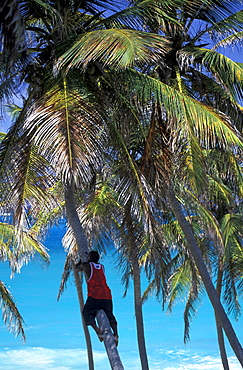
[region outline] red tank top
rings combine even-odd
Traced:
[[[101,264],[90,262],[89,262],[91,270],[90,276],[88,280],[87,279],[88,292],[88,296],[97,299],[112,299],[110,288],[108,286],[106,282],[106,279],[104,271],[104,266]]]

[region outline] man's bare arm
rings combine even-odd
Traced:
[[[89,262],[83,262],[80,260],[75,266],[75,268],[79,271],[84,271],[84,272],[86,276],[86,278],[89,278],[90,276],[91,271]]]

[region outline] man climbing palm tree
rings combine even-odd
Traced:
[[[100,257],[98,251],[90,251],[88,255],[88,262],[83,262],[80,260],[76,266],[76,269],[79,271],[83,270],[85,274],[87,283],[88,291],[88,297],[82,312],[86,325],[90,325],[94,329],[97,334],[100,341],[103,341],[103,331],[97,326],[96,321],[96,315],[99,310],[103,310],[106,314],[113,332],[114,338],[116,345],[118,345],[118,339],[117,322],[115,317],[113,314],[113,304],[112,300],[111,291],[106,282],[106,279],[104,271],[104,266],[98,262]]]

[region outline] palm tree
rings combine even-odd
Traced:
[[[242,198],[242,172],[238,158],[238,153],[224,152],[216,150],[206,154],[211,163],[209,168],[210,172],[210,181],[209,192],[212,198],[207,207],[214,215],[220,226],[222,237],[222,247],[220,252],[217,257],[217,279],[216,288],[219,296],[222,296],[224,301],[228,308],[228,312],[233,312],[234,317],[237,318],[240,312],[240,308],[237,291],[237,285],[241,268],[238,262],[242,259],[241,255],[242,251],[241,234],[242,202],[238,200]],[[220,321],[216,314],[217,329],[221,356],[224,369],[229,369],[224,342],[224,338],[222,328]],[[213,202],[217,198],[217,208]]]
[[[223,6],[209,2],[207,7],[201,7],[201,1],[189,8],[187,2],[183,2],[177,14],[180,22],[184,27],[184,34],[176,24],[171,25],[166,21],[151,25],[152,30],[157,29],[172,39],[173,48],[164,59],[162,65],[149,66],[150,77],[146,78],[147,85],[141,84],[144,77],[137,72],[133,72],[132,85],[130,90],[128,78],[125,87],[130,91],[139,85],[143,88],[140,102],[146,102],[146,91],[150,100],[150,123],[144,154],[141,160],[143,172],[146,176],[157,180],[158,189],[168,200],[175,216],[185,234],[190,252],[193,257],[214,308],[221,316],[220,320],[239,361],[243,364],[242,350],[220,302],[205,265],[199,248],[191,227],[186,219],[180,203],[175,195],[179,186],[174,185],[180,176],[176,172],[181,162],[178,154],[184,149],[185,157],[184,168],[188,169],[187,173],[188,181],[186,186],[191,188],[199,197],[206,196],[204,191],[206,175],[201,148],[210,148],[227,145],[232,148],[236,146],[242,149],[242,142],[237,128],[241,123],[241,118],[236,120],[241,114],[241,110],[237,102],[242,90],[241,79],[237,78],[237,73],[242,76],[242,68],[222,55],[213,50],[203,48],[200,42],[201,38],[208,32],[215,31],[227,32],[231,29],[237,31],[242,29],[242,12],[233,15],[228,12],[228,18],[223,18],[227,11]],[[212,23],[211,29],[205,24],[205,29],[192,35],[189,29],[196,26],[192,22],[198,19]],[[197,65],[202,65],[202,70],[198,70]],[[138,89],[135,96],[138,98]],[[219,92],[222,94],[219,101]],[[204,95],[210,90],[210,94]]]
[[[3,261],[8,261],[13,275],[17,272],[19,272],[24,264],[28,263],[31,258],[37,253],[46,263],[49,262],[49,256],[44,246],[38,239],[38,235],[41,229],[31,228],[26,225],[20,229],[13,226],[12,223],[13,214],[10,210],[9,203],[4,201],[4,197],[1,193],[1,204],[0,206],[2,218],[0,225],[1,234],[0,241],[1,248],[0,259]],[[0,285],[0,297],[3,319],[4,322],[12,333],[16,335],[21,335],[23,341],[25,342],[26,339],[24,331],[24,321],[14,301],[14,298],[8,289],[1,280]],[[1,133],[1,141],[5,138],[6,134]],[[2,185],[7,188],[6,180]],[[31,193],[31,184],[28,191]]]
[[[94,97],[100,102],[102,94],[99,88],[104,77],[114,92],[118,85],[114,83],[114,75],[122,80],[125,76],[124,86],[120,83],[114,96],[119,97],[124,96],[123,103],[131,102],[139,105],[139,118],[142,122],[139,127],[140,143],[145,143],[144,147],[140,146],[140,157],[133,158],[124,146],[126,158],[136,176],[140,190],[144,188],[145,178],[149,180],[160,196],[162,194],[169,200],[172,209],[187,238],[188,246],[197,266],[215,310],[219,310],[223,327],[241,363],[243,363],[241,347],[235,337],[227,317],[219,301],[191,228],[182,211],[174,191],[179,192],[175,185],[178,155],[184,149],[186,160],[183,169],[188,168],[186,185],[191,187],[196,194],[203,194],[205,187],[203,179],[204,169],[201,152],[201,146],[208,148],[218,145],[233,145],[241,147],[242,143],[235,129],[242,122],[234,118],[242,114],[236,99],[241,91],[242,69],[214,50],[202,48],[200,40],[207,32],[213,34],[213,28],[217,31],[240,31],[242,26],[241,12],[224,19],[227,10],[223,4],[210,1],[206,5],[200,1],[193,4],[181,0],[172,7],[166,5],[156,2],[156,17],[145,24],[160,35],[139,32],[140,42],[136,48],[137,64],[136,69],[114,74],[106,66],[121,66],[131,67],[134,62],[134,54],[127,55],[128,47],[124,40],[132,39],[134,33],[130,30],[119,32],[104,29],[103,24],[96,22],[98,15],[86,18],[85,26],[89,29],[92,18],[96,32],[88,32],[74,37],[71,48],[61,41],[63,36],[69,36],[73,29],[66,34],[62,27],[57,39],[53,38],[54,42],[45,42],[46,48],[39,47],[39,60],[44,61],[40,67],[37,63],[32,73],[32,67],[28,69],[28,77],[36,77],[30,86],[36,98],[44,95],[40,85],[40,76],[44,70],[49,79],[55,58],[63,53],[55,64],[60,68],[65,66],[68,71],[67,77],[57,76],[49,89],[50,95],[46,93],[44,99],[39,100],[38,108],[34,105],[32,117],[34,124],[30,130],[28,138],[32,139],[36,127],[35,142],[39,146],[50,127],[50,123],[64,121],[68,152],[63,174],[68,186],[73,186],[74,166],[69,132],[70,115],[67,108],[69,103],[67,89],[71,80],[71,73],[84,75],[75,68],[80,65],[86,68],[88,63],[91,68],[90,75],[96,75],[87,79],[86,88],[92,86],[88,91]],[[59,92],[60,85],[64,94],[63,103],[59,116],[58,111],[51,121],[50,110],[55,108],[54,98],[59,96],[50,92]],[[44,37],[48,31],[53,37],[57,34],[51,29],[51,22],[57,14],[58,7],[50,10],[51,20],[42,30],[38,29],[42,46]],[[115,22],[122,28],[128,13],[122,12],[115,16],[108,17],[105,23],[107,27]],[[193,20],[206,21],[212,25],[211,29],[204,23],[205,29],[192,36],[190,30],[194,28]],[[134,8],[141,25],[148,16],[149,10],[144,18],[141,15],[145,8],[143,2],[139,2]],[[53,44],[60,46],[50,63],[46,63],[46,52],[53,48]],[[51,133],[45,149],[50,148],[56,138],[57,126],[53,125],[55,129]],[[164,57],[166,41],[160,34],[172,39],[172,48]],[[61,147],[53,145],[51,156],[54,162]],[[163,50],[163,57],[160,64],[154,49]],[[126,136],[126,128],[121,125],[119,134]],[[111,51],[117,50],[119,44],[123,46],[117,56]],[[37,31],[30,26],[31,36]],[[91,98],[85,89],[85,99]],[[38,122],[35,112],[42,116]],[[151,63],[144,56],[152,56]],[[218,99],[219,91],[224,99]],[[151,10],[151,1],[146,9]],[[110,129],[114,127],[108,119]],[[171,20],[177,16],[177,23]],[[29,127],[31,120],[25,120]],[[196,68],[200,64],[203,70]],[[143,208],[146,212],[146,201]],[[87,111],[85,103],[83,111]],[[134,116],[132,108],[130,116]],[[153,48],[150,41],[154,41]],[[211,94],[205,95],[209,90]],[[84,91],[82,86],[79,91]]]
[[[49,256],[44,246],[37,240],[36,233],[32,230],[25,230],[20,234],[12,225],[7,222],[1,222],[0,225],[1,234],[0,243],[1,247],[0,260],[3,262],[8,260],[13,276],[16,272],[20,272],[22,266],[27,263],[34,255],[38,254],[46,263],[49,262]],[[9,290],[5,285],[3,281],[0,281],[0,300],[3,320],[10,332],[17,336],[20,335],[24,343],[26,340],[24,329],[24,321],[15,303],[14,298]]]
[[[21,232],[18,230],[8,221],[11,221],[6,219],[0,222],[0,229],[1,233],[0,242],[0,260],[3,262],[8,261],[11,271],[12,277],[16,272],[20,272],[22,266],[30,261],[33,256],[37,254],[47,263],[49,262],[49,256],[44,246],[38,239],[36,231],[30,228],[26,229]],[[24,329],[24,321],[14,301],[14,298],[9,290],[5,285],[3,281],[0,281],[0,297],[2,314],[3,320],[10,332],[17,336],[20,335],[24,343],[26,339]],[[7,218],[11,219],[11,215]]]
[[[23,326],[24,322],[22,317],[19,312],[15,303],[13,297],[10,292],[1,280],[0,283],[0,300],[2,308],[3,320],[4,322],[7,326],[10,331],[17,335],[21,335],[23,341],[25,342],[26,339]]]
[[[60,52],[76,42],[77,37],[84,43],[84,48],[96,41],[96,43],[108,36],[108,41],[100,45],[99,56],[106,49],[110,64],[114,63],[114,59],[110,52],[115,47],[121,45],[123,50],[118,59],[122,59],[125,54],[125,64],[129,65],[135,57],[143,52],[147,57],[151,55],[151,40],[156,42],[155,48],[160,45],[163,49],[166,42],[156,35],[152,36],[142,32],[134,32],[123,29],[121,33],[115,29],[105,31],[103,21],[100,17],[103,11],[97,11],[97,5],[105,9],[109,8],[109,2],[100,1],[95,4],[87,2],[82,12],[79,3],[67,2],[63,8],[57,1],[52,7],[45,3],[37,2],[34,7],[28,2],[23,4],[26,33],[32,40],[33,49],[27,49],[30,53],[30,62],[19,71],[25,78],[25,82],[29,84],[28,98],[21,118],[10,131],[5,145],[13,150],[13,139],[19,138],[15,148],[24,145],[22,161],[28,157],[28,146],[25,141],[27,131],[27,141],[40,149],[43,157],[47,154],[49,162],[57,169],[56,175],[60,177],[65,187],[66,210],[69,223],[73,228],[80,255],[84,261],[87,248],[81,224],[77,215],[74,195],[75,187],[79,186],[91,181],[99,169],[102,158],[101,148],[105,130],[104,118],[98,113],[94,98],[94,87],[90,88],[93,77],[86,77],[94,73],[88,70],[88,74],[77,71],[69,72],[67,76],[59,75],[53,78],[52,74],[53,64]],[[129,55],[130,44],[124,43],[128,35],[136,45],[136,54]],[[4,158],[9,158],[7,150],[3,151]],[[114,16],[107,24],[115,24]],[[68,24],[63,22],[63,18],[71,20]],[[96,63],[94,67],[103,72]],[[18,226],[22,218],[17,218]],[[23,136],[18,137],[22,132],[26,132]],[[116,27],[122,23],[117,21]],[[120,13],[119,18],[125,19]],[[97,95],[100,99],[100,91]],[[58,34],[55,29],[59,29]]]
[[[147,219],[144,216],[143,204],[139,198],[139,189],[132,189],[130,186],[131,176],[126,175],[127,165],[120,160],[119,168],[123,176],[114,177],[112,168],[107,166],[106,170],[98,178],[94,190],[87,196],[85,201],[81,200],[81,205],[79,213],[83,224],[85,232],[89,236],[89,244],[96,245],[100,250],[105,252],[107,248],[105,245],[114,244],[117,250],[113,257],[117,256],[117,264],[123,275],[122,280],[125,285],[125,293],[130,279],[133,278],[134,294],[134,307],[136,322],[138,345],[142,369],[149,369],[146,349],[142,307],[143,302],[141,288],[141,272],[143,268],[150,277],[156,263],[160,265],[161,271],[165,270],[165,268],[169,254],[167,249],[162,242],[163,238],[158,223],[151,212],[150,217],[151,225],[149,231],[143,221]],[[150,193],[146,194],[148,204],[152,201]],[[150,236],[152,231],[153,237]]]

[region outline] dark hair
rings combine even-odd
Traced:
[[[98,252],[96,251],[90,251],[89,253],[89,257],[91,261],[91,262],[98,263],[100,257]]]

